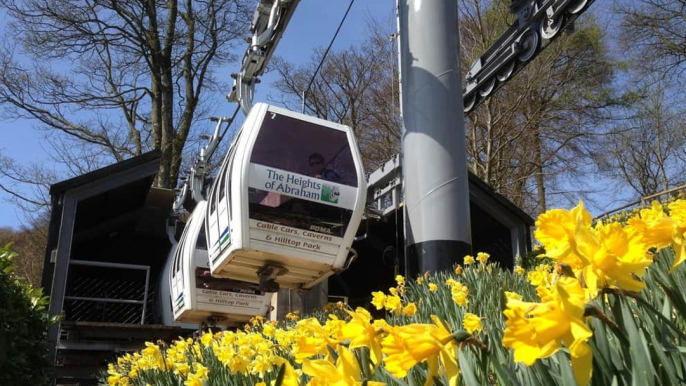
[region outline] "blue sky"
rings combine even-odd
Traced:
[[[333,36],[350,2],[346,0],[301,0],[277,49],[276,54],[292,62],[297,63],[308,61],[314,47],[326,47]],[[27,165],[33,161],[49,165],[54,164],[46,152],[47,146],[41,145],[43,133],[35,128],[35,123],[28,121],[0,121],[0,154],[13,159],[19,163]],[[364,40],[367,21],[372,17],[385,20],[394,12],[395,0],[356,0],[333,46],[332,50],[341,49],[359,43]],[[24,220],[22,213],[6,201],[7,194],[0,192],[0,227],[18,227]],[[276,79],[270,74],[263,77],[263,82],[257,86],[255,102],[266,102],[268,94],[271,90],[271,83]],[[235,107],[222,100],[218,105],[224,110],[216,115],[228,115]],[[235,68],[228,68],[226,73],[237,72],[239,68],[237,63]],[[0,26],[4,26],[4,15],[0,15]],[[208,124],[207,131],[212,128]]]

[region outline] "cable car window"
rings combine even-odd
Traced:
[[[233,163],[236,155],[235,146],[232,146],[229,152],[228,168],[229,172],[233,167]],[[231,210],[232,206],[232,189],[229,189],[228,196],[228,204],[227,202],[229,213],[229,220],[231,221],[233,218],[233,211]],[[231,185],[231,176],[229,175],[228,177],[229,181],[228,183],[230,187]],[[236,141],[240,135],[240,131],[237,136]]]
[[[203,226],[198,236],[196,247],[198,249],[207,250],[207,242],[206,233]]]
[[[223,166],[220,171],[220,174],[217,186],[218,186],[219,191],[218,192],[217,202],[224,200],[225,196],[225,188],[226,170],[228,167],[228,162],[226,162],[221,166]]]
[[[251,154],[251,170],[249,194],[249,215],[251,219],[342,237],[351,218],[358,184],[355,165],[346,132],[306,121],[268,112],[264,119]]]
[[[216,210],[217,201],[216,198],[217,191],[216,190],[216,185],[213,185],[210,192],[210,200],[209,198],[210,204],[210,213],[214,213]]]
[[[326,180],[354,187],[358,186],[356,169],[346,133],[342,131],[294,118],[269,112],[265,117],[261,127],[252,152],[251,162],[303,175]]]
[[[181,261],[183,253],[182,254],[184,243],[185,245],[185,239],[186,238],[182,237],[180,242],[177,244],[177,248],[175,253],[174,266],[173,270],[177,273],[181,271],[182,264]]]

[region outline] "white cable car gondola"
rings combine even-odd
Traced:
[[[229,279],[211,277],[209,266],[204,227],[204,220],[207,205],[206,201],[199,201],[193,211],[185,227],[175,252],[170,272],[170,291],[173,314],[175,322],[193,323],[210,322],[221,325],[233,325],[248,321],[252,317],[257,315],[265,316],[271,306],[271,300],[272,294],[260,291],[256,285]]]
[[[276,291],[280,285],[287,288],[307,289],[336,272],[346,268],[354,254],[350,249],[363,214],[366,197],[366,183],[361,158],[352,132],[349,127],[260,103],[252,108],[225,158],[209,195],[206,225],[211,271],[214,276],[259,283],[261,288],[268,291]]]

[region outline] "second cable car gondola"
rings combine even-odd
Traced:
[[[346,267],[353,255],[350,248],[361,220],[366,200],[366,182],[361,159],[352,131],[349,127],[264,104],[256,104],[251,110],[225,158],[209,194],[206,225],[210,265],[212,275],[259,283],[262,289],[274,291],[280,286],[288,288],[309,288],[336,272]]]
[[[236,325],[247,321],[254,316],[265,316],[271,307],[271,300],[272,294],[261,291],[253,284],[229,279],[212,277],[210,273],[204,226],[204,218],[206,214],[207,201],[199,201],[195,207],[186,225],[176,248],[170,271],[170,291],[173,315],[176,322],[193,323],[210,322],[220,325]]]

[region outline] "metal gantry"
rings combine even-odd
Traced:
[[[553,41],[566,29],[571,27],[574,20],[585,11],[595,0],[512,0],[510,6],[510,12],[516,15],[517,19],[491,46],[485,53],[472,63],[465,77],[463,92],[463,105],[465,113],[469,113],[512,78],[520,70]]]

